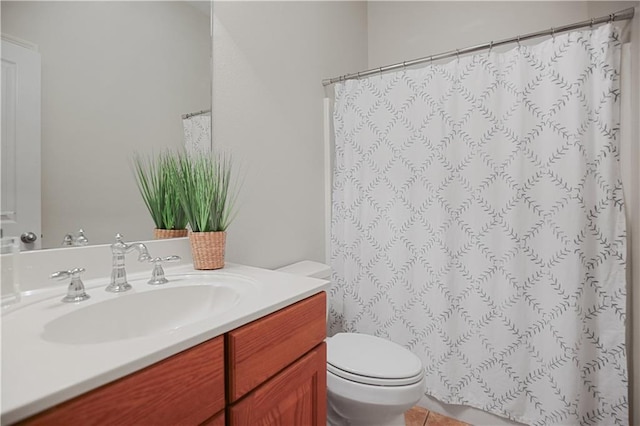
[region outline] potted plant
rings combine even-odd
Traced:
[[[226,239],[226,230],[234,216],[234,206],[237,194],[236,187],[232,181],[232,161],[229,155],[213,151],[191,155],[184,153],[178,156],[179,192],[179,197],[190,227],[189,237],[194,265],[195,269],[219,269],[224,267],[224,262]]]
[[[144,202],[155,224],[154,235],[156,239],[187,237],[187,219],[178,194],[179,187],[178,164],[175,153],[166,151],[156,156],[152,156],[144,158],[140,154],[136,154],[133,161],[136,181]]]

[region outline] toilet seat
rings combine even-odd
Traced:
[[[390,341],[373,336],[357,333],[339,333],[327,340],[327,371],[339,377],[359,384],[381,386],[405,386],[419,383],[423,378],[422,363],[418,357],[403,347]]]
[[[412,377],[392,379],[383,379],[374,377],[358,375],[347,372],[336,367],[331,364],[327,363],[327,371],[341,378],[355,382],[360,384],[382,386],[404,386],[417,383],[422,379],[423,375],[422,373]]]

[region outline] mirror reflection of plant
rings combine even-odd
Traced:
[[[235,216],[235,203],[237,196],[237,188],[233,182],[232,169],[233,160],[229,154],[216,152],[193,154],[182,153],[177,158],[180,182],[180,199],[189,224],[193,232],[214,232],[225,231]]]
[[[151,215],[157,229],[186,229],[187,219],[179,197],[179,188],[178,163],[176,159],[176,154],[170,151],[166,151],[159,154],[146,157],[136,153],[133,160],[136,181],[144,202]]]

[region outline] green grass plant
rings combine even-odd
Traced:
[[[136,182],[144,201],[157,229],[186,229],[187,219],[179,195],[180,184],[177,155],[170,151],[165,151],[159,154],[146,157],[136,153],[133,160]]]
[[[237,188],[233,182],[232,169],[232,160],[229,154],[216,152],[192,154],[182,153],[177,158],[179,179],[180,183],[180,200],[192,232],[208,232],[225,231],[235,216],[235,203],[237,196]]]

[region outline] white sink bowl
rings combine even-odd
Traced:
[[[152,337],[173,332],[195,323],[208,320],[213,325],[217,317],[233,308],[249,295],[255,295],[259,286],[255,281],[232,274],[216,273],[190,273],[177,275],[166,275],[170,282],[161,286],[152,286],[147,284],[148,279],[128,280],[134,289],[121,293],[109,293],[104,290],[107,282],[94,283],[87,291],[91,298],[79,303],[62,303],[59,296],[34,303],[2,318],[8,320],[17,315],[22,316],[28,315],[33,322],[35,314],[41,320],[40,338],[51,343],[77,345],[89,345]]]
[[[154,335],[177,329],[187,324],[225,312],[235,306],[240,298],[239,292],[228,286],[204,285],[191,285],[182,287],[162,288],[140,293],[122,294],[116,298],[93,304],[64,315],[45,324],[42,336],[45,340],[61,343],[74,344],[93,344]]]

